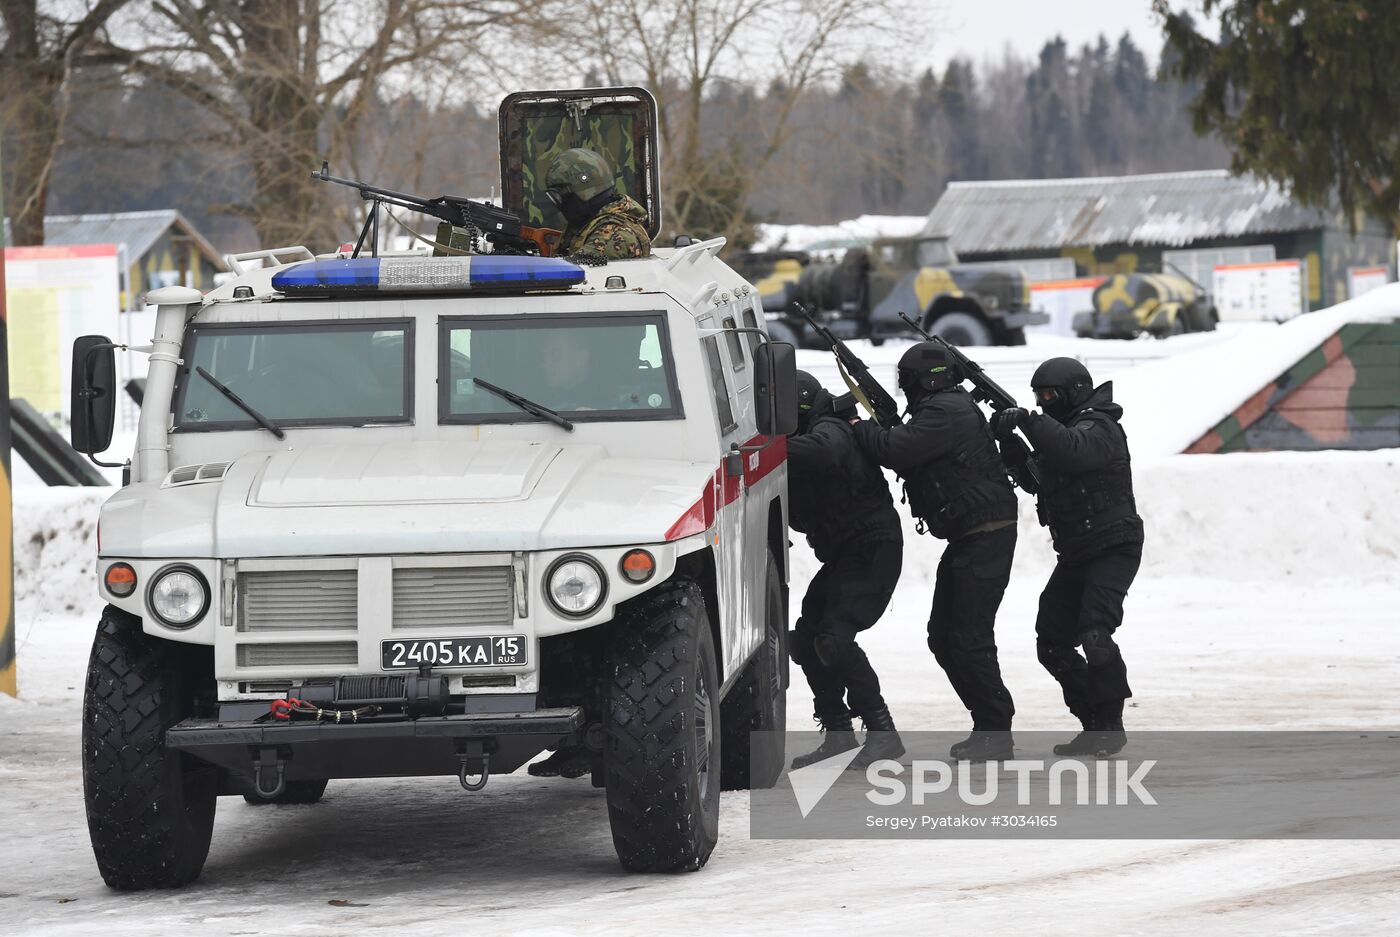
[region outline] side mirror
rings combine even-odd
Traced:
[[[796,381],[796,349],[792,344],[768,341],[761,344],[755,351],[755,371],[754,392],[756,421],[759,432],[766,436],[785,436],[797,430],[798,421],[798,399]]]
[[[71,394],[71,419],[70,438],[74,449],[90,456],[106,450],[110,446],[114,430],[117,384],[114,344],[106,336],[90,335],[77,338],[73,347]]]

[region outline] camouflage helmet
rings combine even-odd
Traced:
[[[547,188],[571,191],[581,200],[588,201],[614,186],[614,174],[606,158],[595,151],[583,148],[572,148],[561,153],[553,160],[547,172],[545,182]]]

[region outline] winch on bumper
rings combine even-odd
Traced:
[[[581,740],[585,712],[578,706],[536,709],[534,694],[486,695],[450,698],[446,677],[425,672],[399,676],[354,676],[308,681],[293,688],[286,698],[263,704],[248,702],[222,705],[218,719],[190,718],[168,729],[164,744],[249,778],[260,796],[271,799],[282,793],[288,781],[312,779],[457,774],[464,788],[477,791],[492,773],[511,773],[544,749]]]

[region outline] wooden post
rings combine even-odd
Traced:
[[[17,696],[16,650],[14,629],[13,510],[10,469],[11,439],[9,419],[8,351],[3,244],[0,244],[0,692]],[[0,218],[4,217],[3,192],[0,192]]]

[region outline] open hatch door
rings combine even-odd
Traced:
[[[653,95],[641,87],[583,89],[515,92],[506,97],[499,108],[499,128],[503,207],[517,214],[526,225],[565,229],[563,217],[545,195],[544,179],[554,157],[575,146],[591,149],[605,156],[616,172],[619,190],[639,202],[647,211],[646,231],[655,239],[662,225],[659,193],[658,110]]]

